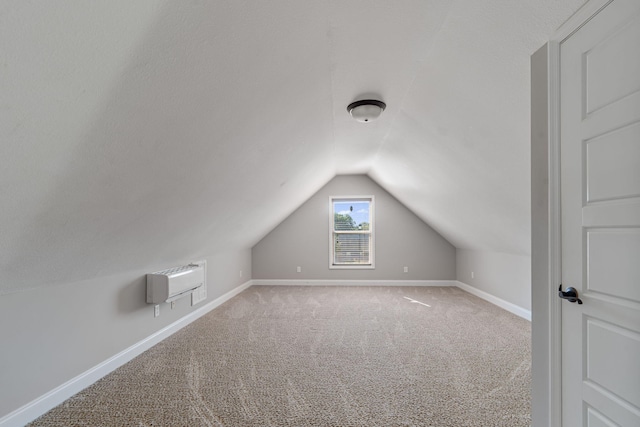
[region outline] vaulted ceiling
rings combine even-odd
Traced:
[[[527,255],[530,245],[529,160],[529,57],[584,1],[580,0],[251,1],[15,1],[0,1],[0,293],[67,281],[74,281],[252,246],[336,174],[367,174],[458,247]],[[384,100],[389,106],[379,120],[364,125],[351,120],[345,109],[350,102],[370,96]]]

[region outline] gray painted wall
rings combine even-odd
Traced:
[[[531,310],[531,257],[527,255],[521,255],[482,251],[464,250],[458,249],[456,258],[457,280],[518,306],[527,310]],[[473,271],[474,277],[470,277]]]
[[[146,271],[134,271],[73,283],[49,286],[3,295],[0,299],[0,336],[2,340],[0,355],[0,418],[28,403],[158,331],[250,279],[251,275],[250,250],[233,250],[206,258],[208,299],[192,307],[188,297],[177,300],[175,308],[171,310],[169,304],[162,304],[159,318],[154,318],[152,305],[146,303]],[[180,260],[171,265],[159,266],[154,271],[179,265],[193,260]],[[243,270],[243,278],[239,277],[239,270]]]
[[[252,248],[252,270],[254,279],[272,279],[377,280],[455,280],[456,248],[366,175],[342,175],[334,178]],[[341,270],[329,269],[329,196],[360,196],[375,195],[375,270]],[[296,272],[297,265],[303,268],[301,273]],[[404,265],[409,268],[408,274],[403,272]]]

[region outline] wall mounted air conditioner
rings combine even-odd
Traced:
[[[147,274],[147,303],[151,303],[155,304],[173,301],[184,296],[190,295],[191,293],[205,284],[205,271],[204,264],[191,264]]]

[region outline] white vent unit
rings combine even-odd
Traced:
[[[147,275],[147,303],[151,303],[156,304],[164,302],[170,302],[184,296],[188,295],[205,284],[205,271],[204,264],[189,264],[189,265],[177,267],[148,274]]]

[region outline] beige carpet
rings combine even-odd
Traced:
[[[33,426],[363,426],[530,426],[530,323],[455,287],[265,287],[253,286],[33,422]]]

